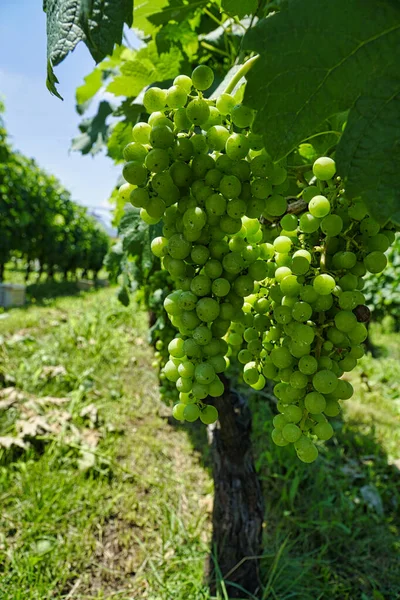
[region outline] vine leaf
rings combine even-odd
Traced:
[[[376,119],[374,129],[381,149],[386,143],[390,148],[394,141],[384,141],[384,136],[391,133],[388,118],[395,118],[397,102],[393,100],[389,113],[385,116],[372,106],[372,99],[378,91],[372,89],[378,76],[386,80],[399,81],[398,66],[400,62],[400,3],[389,0],[340,0],[322,5],[320,0],[289,0],[287,9],[260,21],[245,35],[244,48],[260,53],[260,57],[249,73],[244,102],[258,110],[254,129],[263,134],[267,148],[274,160],[284,157],[309,135],[315,132],[324,120],[339,112],[351,109],[345,137],[338,147],[339,158],[346,140],[358,138],[357,131],[352,132],[353,125],[359,131],[362,125],[357,114],[353,116],[353,111],[364,110],[367,103],[369,115]],[[369,191],[366,201],[377,216],[378,205],[387,199],[387,193],[396,203],[396,194],[393,184],[393,158],[381,152],[380,177],[373,188],[368,166],[374,141],[371,136],[368,149],[364,153],[362,169],[357,163],[361,150],[360,141],[357,157],[344,172],[344,160],[339,160],[339,175],[347,174],[350,194]],[[391,90],[386,85],[381,94],[389,94],[378,101],[378,106],[391,98]],[[381,118],[385,120],[383,124],[384,132],[378,133]],[[365,115],[364,126],[367,130],[369,116]]]
[[[111,54],[115,43],[120,44],[122,40],[122,35],[124,23],[131,27],[133,18],[133,0],[73,0],[43,0],[43,9],[47,16],[47,87],[52,93],[61,98],[56,88],[57,80],[52,68],[60,63],[76,46],[81,40],[85,43],[95,61],[100,62],[106,55]]]
[[[371,86],[368,93],[360,97],[352,108],[342,139],[337,149],[336,156],[339,172],[347,178],[346,191],[351,197],[361,196],[375,219],[384,224],[389,219],[400,226],[400,192],[398,181],[400,158],[400,78],[392,79],[379,78]]]
[[[80,151],[83,155],[90,154],[94,155],[102,149],[108,138],[108,126],[106,122],[107,117],[113,112],[113,107],[106,101],[101,101],[99,105],[97,114],[94,117],[85,119],[79,124],[79,128],[82,134],[72,139],[71,149],[74,151]]]
[[[169,0],[168,5],[163,7],[161,11],[149,16],[148,19],[153,25],[158,26],[164,25],[173,21],[180,23],[192,17],[195,12],[208,4],[209,0]]]
[[[233,17],[237,17],[241,19],[248,15],[255,13],[257,9],[258,4],[258,0],[222,0],[222,9],[228,16]]]

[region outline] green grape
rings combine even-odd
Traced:
[[[311,375],[315,373],[317,371],[318,367],[318,363],[315,357],[311,355],[305,355],[301,357],[299,361],[298,366],[300,372],[306,375]]]
[[[324,411],[326,406],[326,402],[324,397],[321,393],[317,392],[309,392],[305,397],[304,401],[306,409],[312,414],[319,414]]]
[[[332,237],[336,236],[340,234],[343,228],[343,220],[339,215],[335,214],[329,214],[323,218],[320,224],[321,231],[326,235]]]
[[[311,463],[315,461],[318,457],[318,451],[315,445],[308,437],[302,435],[295,444],[295,448],[297,453],[298,458],[303,462],[307,463]]]
[[[184,413],[186,406],[186,405],[182,403],[177,403],[173,408],[172,415],[173,413],[174,418],[180,421],[184,421],[185,419]]]
[[[274,240],[273,245],[276,251],[280,253],[288,253],[290,250],[292,246],[292,241],[289,237],[283,236],[279,236]]]
[[[302,389],[306,387],[308,383],[308,377],[303,373],[299,371],[295,371],[291,373],[290,377],[289,382],[291,386],[297,389]]]
[[[306,212],[301,215],[299,222],[299,227],[302,232],[309,234],[317,231],[320,225],[320,219],[317,218],[310,213]]]
[[[196,342],[198,345],[202,346],[206,345],[210,343],[212,338],[212,334],[210,329],[203,325],[199,325],[201,326],[196,327],[194,331],[193,332],[193,338]]]
[[[298,426],[293,423],[288,423],[283,427],[282,432],[282,436],[289,442],[293,443],[297,441],[298,441],[302,434],[301,430]]]
[[[148,144],[150,140],[151,127],[152,126],[145,122],[137,122],[132,129],[132,136],[134,141],[140,144]]]
[[[195,368],[194,363],[190,362],[191,361],[184,360],[183,362],[178,365],[178,372],[181,378],[182,377],[187,378],[191,378],[194,376],[194,372]]]
[[[152,149],[147,155],[145,159],[145,165],[148,170],[154,173],[159,173],[163,171],[168,168],[169,164],[169,157],[168,153],[164,150],[160,149]]]
[[[223,395],[224,391],[224,386],[221,380],[217,377],[215,377],[215,379],[209,384],[208,389],[208,393],[210,396],[215,398]]]
[[[309,303],[303,302],[297,302],[293,305],[292,312],[292,316],[294,320],[301,322],[307,321],[311,318],[312,314],[312,309]]]
[[[365,341],[368,335],[368,333],[367,329],[363,323],[356,323],[356,324],[352,329],[352,330],[348,332],[348,337],[351,343],[355,345],[357,345]]]
[[[191,77],[192,82],[194,87],[199,90],[203,91],[209,89],[213,83],[214,79],[214,74],[211,68],[205,65],[200,65],[193,70]]]
[[[161,89],[157,87],[151,87],[144,93],[143,100],[143,104],[149,114],[158,111],[162,111],[165,109],[166,103],[167,94],[166,90]]]
[[[256,384],[259,378],[259,373],[255,362],[251,362],[244,365],[243,374],[243,378],[245,382],[249,385],[252,385]]]
[[[127,182],[133,185],[142,186],[146,185],[147,179],[147,169],[140,162],[136,161],[130,161],[125,164],[123,168],[123,176]]]
[[[208,129],[206,137],[207,143],[211,150],[222,151],[225,147],[226,142],[230,135],[229,131],[224,127],[220,125],[214,125]]]
[[[281,216],[286,212],[287,208],[287,202],[286,198],[278,194],[273,193],[267,200],[266,207],[267,212],[272,216]]]
[[[339,311],[335,316],[334,320],[337,329],[342,332],[349,332],[357,323],[357,319],[355,315],[349,311]]]
[[[193,84],[191,78],[185,75],[178,75],[174,80],[172,85],[180,87],[188,94],[191,92]]]
[[[249,142],[247,138],[244,134],[232,133],[228,138],[225,145],[225,149],[227,156],[233,160],[237,160],[242,159],[246,157],[250,149]]]
[[[254,283],[253,278],[248,275],[241,275],[235,279],[233,286],[236,293],[240,296],[245,297],[253,293],[254,289]]]
[[[207,385],[212,382],[215,378],[215,371],[213,366],[209,362],[205,362],[199,364],[195,366],[195,378],[198,383],[205,385]]]
[[[320,157],[314,162],[313,167],[313,174],[319,179],[323,181],[327,181],[333,177],[336,172],[336,168],[335,161],[328,157]]]
[[[320,274],[322,275],[317,275],[313,281],[313,285],[314,289],[318,294],[322,296],[330,294],[334,289],[336,284],[334,278],[327,274]]]
[[[329,214],[330,210],[330,202],[326,197],[321,195],[317,195],[312,198],[309,203],[308,207],[310,214],[314,217],[318,218],[322,218]]]
[[[226,115],[231,114],[232,110],[236,104],[234,97],[229,94],[223,93],[218,98],[216,102],[216,107],[221,114],[225,116]]]
[[[204,297],[199,300],[196,307],[196,313],[200,320],[208,323],[214,321],[218,316],[220,311],[220,307],[217,301],[212,298]]]
[[[312,382],[315,390],[323,394],[328,394],[334,391],[338,383],[338,379],[336,375],[332,372],[327,370],[321,370],[316,373],[313,378]]]
[[[385,268],[387,264],[387,257],[382,252],[378,251],[373,251],[367,255],[364,259],[364,264],[367,270],[371,273],[381,273]]]
[[[181,259],[185,259],[190,253],[192,246],[192,244],[185,239],[181,234],[175,234],[168,240],[168,244],[167,248],[169,253],[172,258]]]
[[[230,113],[233,124],[242,129],[248,127],[252,124],[254,117],[254,112],[252,109],[241,104],[238,104],[232,108]]]
[[[271,353],[270,357],[275,366],[279,368],[286,368],[291,366],[293,362],[293,359],[289,351],[286,347],[282,347],[278,348],[274,348]]]
[[[209,106],[206,101],[201,98],[195,98],[187,105],[186,110],[186,114],[188,119],[192,124],[197,125],[201,125],[206,122],[210,115],[210,110]],[[194,143],[194,139],[192,137],[192,143]],[[196,150],[196,142],[194,146]],[[206,145],[206,139],[205,142]]]
[[[285,230],[290,231],[295,231],[298,226],[298,218],[296,215],[292,214],[286,214],[281,218],[280,222],[280,226]]]
[[[272,439],[274,443],[278,446],[285,446],[289,444],[289,442],[283,437],[282,432],[276,429],[274,429],[271,434]]]
[[[262,260],[257,260],[251,264],[250,265],[248,269],[248,273],[251,278],[256,281],[261,281],[265,279],[267,275],[267,264]]]
[[[288,422],[293,423],[297,423],[301,420],[303,416],[303,412],[299,406],[293,405],[288,405],[288,406],[284,408],[284,410],[283,414]]]
[[[187,404],[189,405],[184,405],[185,407],[183,413],[184,419],[189,422],[193,422],[197,420],[200,416],[200,411],[199,407],[195,404]]]
[[[177,367],[172,361],[173,360],[170,360],[165,364],[164,369],[164,373],[168,380],[172,382],[176,382],[179,378],[179,373]]]
[[[293,296],[297,296],[299,293],[302,287],[300,283],[298,283],[297,276],[293,275],[287,275],[280,283],[280,289],[284,295]]]
[[[321,422],[319,423],[313,427],[313,431],[316,436],[320,439],[325,441],[330,439],[333,435],[333,429],[329,422]]]
[[[124,159],[127,161],[136,161],[140,163],[144,162],[148,152],[146,148],[142,144],[135,142],[131,142],[124,148],[123,153]]]
[[[204,424],[209,425],[215,423],[218,419],[218,412],[217,410],[214,406],[208,405],[200,412],[200,419]]]
[[[166,102],[168,107],[176,109],[184,107],[187,101],[187,93],[182,86],[172,85],[167,91],[167,95]]]
[[[276,429],[281,431],[288,423],[289,422],[287,418],[282,414],[277,414],[273,419],[273,425]]]

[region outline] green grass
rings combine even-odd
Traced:
[[[45,306],[32,305],[7,311],[0,322],[0,389],[11,386],[21,392],[18,402],[0,413],[0,436],[15,435],[22,421],[40,417],[54,429],[26,439],[30,447],[0,450],[0,598],[6,600],[132,600],[210,600],[203,582],[203,567],[209,548],[212,483],[208,467],[193,446],[185,426],[171,427],[157,390],[157,375],[152,368],[152,352],[147,343],[146,316],[134,305],[126,309],[116,301],[114,289],[103,290],[47,300]],[[343,420],[335,419],[336,437],[321,449],[321,459],[311,466],[302,465],[285,449],[274,447],[270,440],[271,418],[275,407],[267,395],[250,398],[254,414],[254,440],[256,464],[265,489],[266,512],[264,533],[265,553],[261,562],[264,587],[259,600],[393,600],[400,596],[399,470],[389,463],[399,458],[399,404],[398,393],[400,345],[398,335],[382,333],[376,326],[371,333],[380,357],[365,357],[351,378],[357,392],[345,405]],[[196,437],[199,449],[205,438]],[[219,598],[227,599],[222,587]]]
[[[5,600],[64,598],[73,590],[74,598],[114,598],[149,597],[168,588],[178,598],[185,598],[195,584],[201,591],[203,562],[206,552],[211,486],[210,477],[200,465],[184,432],[171,428],[160,412],[156,373],[151,368],[152,353],[147,344],[145,315],[134,306],[125,309],[115,300],[113,289],[57,299],[48,308],[34,307],[9,310],[7,318],[0,321],[1,333],[4,339],[0,352],[0,368],[4,379],[29,396],[31,402],[46,396],[68,398],[62,409],[71,415],[67,427],[55,441],[32,439],[33,446],[25,452],[1,450],[0,485],[0,597]],[[101,437],[98,447],[82,446],[80,435],[71,435],[71,424],[79,431],[90,432],[90,426],[80,414],[83,408],[95,404],[99,417],[93,431]],[[20,412],[15,406],[7,410],[0,421],[1,435],[13,435]],[[97,459],[89,469],[79,470],[79,461],[86,451]],[[42,378],[50,366],[64,366],[64,375]],[[192,576],[182,583],[182,563]],[[48,419],[48,412],[42,410],[40,415]]]

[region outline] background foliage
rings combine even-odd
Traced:
[[[7,141],[7,134],[3,123],[0,124],[0,278],[3,277],[5,265],[13,255],[27,262],[36,261],[40,264],[40,272],[46,270],[51,277],[57,268],[66,275],[74,272],[79,268],[85,271],[91,270],[96,274],[100,269],[109,246],[109,239],[107,235],[87,213],[86,209],[73,202],[69,193],[54,176],[49,175],[37,166],[34,160],[25,157],[11,148]]]

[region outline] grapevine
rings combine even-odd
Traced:
[[[132,128],[133,141],[124,148],[124,183],[119,192],[139,210],[141,217],[148,225],[162,224],[162,234],[153,239],[150,247],[172,279],[175,289],[164,300],[164,307],[177,334],[169,342],[162,376],[175,385],[180,400],[172,407],[175,419],[213,424],[219,416],[211,400],[224,394],[222,376],[234,356],[243,367],[243,380],[256,391],[264,388],[268,379],[273,381],[279,414],[274,417],[272,439],[279,446],[293,445],[300,460],[309,463],[318,458],[317,440],[329,440],[334,432],[329,420],[340,412],[340,401],[352,397],[352,386],[343,376],[357,365],[364,352],[363,343],[367,336],[368,311],[362,291],[366,273],[381,273],[387,264],[385,253],[396,236],[390,224],[382,227],[369,214],[361,199],[349,201],[332,157],[322,156],[314,162],[308,177],[294,181],[284,161],[274,165],[258,132],[252,130],[255,112],[226,91],[213,101],[203,95],[213,85],[214,73],[208,66],[200,65],[190,76],[180,75],[168,90],[152,87],[144,93],[144,107],[150,115],[147,122],[139,122]]]

